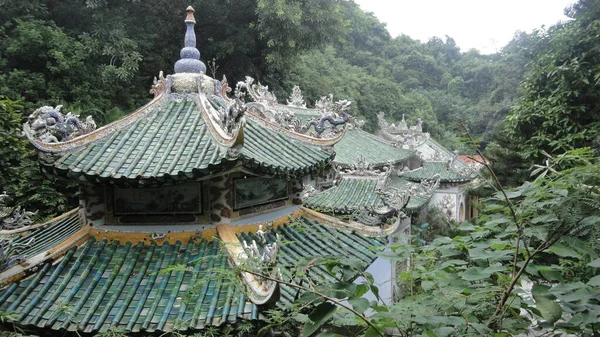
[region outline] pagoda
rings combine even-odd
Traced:
[[[13,224],[0,227],[0,310],[11,315],[12,323],[24,329],[53,334],[68,331],[91,334],[117,329],[130,333],[195,333],[209,327],[263,319],[264,309],[278,303],[292,303],[298,292],[277,282],[281,278],[289,278],[299,263],[321,256],[354,257],[369,266],[377,257],[371,247],[386,244],[390,236],[402,233],[400,212],[412,199],[400,194],[390,200],[389,194],[376,194],[364,222],[338,218],[303,206],[308,188],[334,170],[335,147],[350,131],[343,128],[349,120],[348,101],[325,100],[317,109],[309,109],[294,102],[286,111],[294,110],[298,117],[281,115],[282,107],[266,88],[248,78],[230,89],[226,78],[219,80],[209,77],[196,47],[194,10],[190,6],[187,10],[185,43],[172,75],[158,74],[150,91],[155,97],[147,104],[113,123],[97,128],[93,120],[61,112],[61,107],[43,107],[35,111],[24,125],[24,133],[38,150],[42,169],[49,178],[57,177],[77,183],[80,189],[79,207],[45,223],[8,221],[24,213],[18,209],[0,213],[1,224]],[[324,267],[315,267],[308,277],[315,283],[332,281],[332,277]],[[227,280],[219,279],[217,270],[235,270],[237,278]],[[409,150],[394,159],[399,163],[415,159]],[[254,266],[267,278],[242,270],[238,266]],[[383,215],[386,221],[371,221]],[[297,224],[310,230],[299,230]]]

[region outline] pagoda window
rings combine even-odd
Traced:
[[[234,179],[234,210],[237,210],[254,206],[270,203],[275,201],[284,200],[289,198],[290,190],[288,181],[282,179],[254,177]]]
[[[202,214],[202,194],[201,184],[196,183],[194,184],[184,184],[149,188],[143,187],[129,187],[125,188],[119,187],[114,187],[114,211],[115,215],[164,215],[187,214]]]

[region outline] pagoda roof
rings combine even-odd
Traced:
[[[366,208],[371,209],[376,209],[384,206],[383,202],[378,194],[379,191],[388,188],[392,188],[405,191],[411,194],[406,205],[402,208],[405,213],[413,213],[419,210],[428,203],[432,195],[432,191],[425,193],[419,188],[419,184],[406,180],[400,177],[385,177],[384,181],[377,179],[373,179],[361,176],[343,176],[338,185],[317,194],[310,196],[304,200],[305,206],[322,212],[337,214],[345,214],[357,212]],[[408,191],[414,191],[418,190],[422,192],[414,194]]]
[[[330,162],[335,154],[323,150],[319,147],[292,139],[249,118],[241,128],[238,143],[244,142],[239,152],[232,156],[230,150],[234,144],[224,145],[215,135],[211,121],[203,117],[205,106],[197,99],[173,99],[162,97],[160,102],[150,105],[125,125],[109,125],[110,131],[98,138],[87,136],[90,140],[81,146],[66,152],[50,165],[57,172],[69,176],[84,176],[91,179],[106,180],[175,180],[203,176],[232,167],[239,162],[245,167],[260,172],[276,175],[306,174],[316,167]]]
[[[235,278],[231,282],[209,277],[215,268],[229,269],[228,255],[222,251],[219,240],[190,240],[187,244],[166,242],[161,245],[113,241],[97,240],[92,236],[80,246],[71,248],[58,263],[44,262],[31,276],[12,284],[0,291],[0,310],[14,313],[18,319],[13,323],[30,328],[92,332],[106,331],[112,326],[131,332],[171,331],[175,329],[196,331],[209,326],[216,326],[241,319],[247,320],[260,319],[258,307],[249,300]],[[238,240],[251,243],[253,239],[261,250],[268,244],[275,242],[279,234],[283,244],[278,256],[278,265],[285,279],[299,263],[321,256],[353,257],[367,265],[376,259],[376,253],[368,248],[385,244],[381,239],[366,237],[358,233],[330,227],[305,218],[268,230],[263,243],[255,233],[239,233]],[[320,265],[311,269],[310,278],[316,283],[332,281],[333,277]],[[297,290],[281,286],[281,295],[284,302],[292,302]],[[184,326],[176,326],[182,322],[189,322]],[[176,268],[177,264],[186,268]]]
[[[474,179],[469,175],[463,174],[449,166],[449,162],[424,162],[422,167],[416,169],[402,174],[402,177],[408,180],[415,181],[422,181],[431,180],[435,175],[439,175],[441,183],[450,183],[467,182]]]
[[[415,195],[411,195],[410,199],[403,209],[406,213],[411,214],[417,212],[427,205],[434,193],[426,193],[428,194]],[[389,186],[394,188],[407,190],[408,189],[417,189],[420,184],[407,180],[402,177],[395,175],[391,175],[389,178]]]
[[[329,189],[309,197],[304,200],[304,206],[324,212],[331,213],[340,213],[345,214],[354,212],[365,207],[373,208],[378,208],[383,205],[378,195],[376,194],[377,190],[378,181],[373,179],[354,178],[344,177],[337,185]]]
[[[367,162],[373,167],[380,167],[386,165],[394,165],[403,161],[415,155],[415,151],[404,149],[400,147],[394,146],[392,142],[388,141],[357,128],[350,128],[346,130],[344,137],[335,146],[336,156],[334,162],[346,166],[352,166],[356,161],[358,155],[364,156]]]

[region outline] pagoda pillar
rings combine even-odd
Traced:
[[[225,223],[230,223],[232,215],[232,178],[228,175],[226,176],[220,176],[209,180],[209,191],[210,195],[209,212],[211,221],[216,224]]]
[[[80,190],[81,194],[80,201],[80,205],[84,210],[85,225],[93,226],[95,227],[104,225],[106,221],[106,214],[105,191],[103,186],[81,185]]]
[[[304,188],[302,179],[295,179],[291,181],[292,197],[292,203],[296,205],[302,205],[303,203],[302,199],[301,198],[301,193],[303,192]]]

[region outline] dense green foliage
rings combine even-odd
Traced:
[[[561,153],[570,149],[591,145],[598,146],[600,131],[600,20],[600,3],[596,1],[580,1],[569,13],[574,20],[556,27],[543,36],[538,45],[539,52],[528,72],[523,87],[523,94],[509,117],[507,130],[527,157],[541,158],[540,149],[552,153]]]

